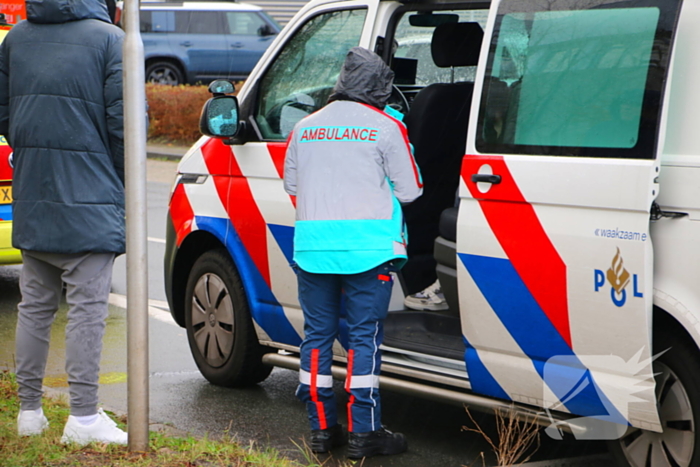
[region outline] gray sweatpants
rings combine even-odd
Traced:
[[[42,385],[47,360],[51,327],[61,298],[62,284],[66,283],[66,299],[69,306],[66,330],[66,369],[70,392],[71,414],[75,416],[85,416],[97,413],[99,368],[114,258],[112,253],[60,254],[22,251],[23,266],[20,278],[21,299],[16,334],[16,349],[17,379],[22,410],[34,410],[41,407]]]

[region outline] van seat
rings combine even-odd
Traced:
[[[434,242],[439,234],[440,217],[443,210],[455,205],[456,195],[459,184],[461,161],[464,155],[469,115],[474,85],[470,82],[436,83],[428,86],[417,94],[405,119],[410,140],[414,147],[414,156],[422,174],[424,185],[423,195],[404,209],[409,238],[408,251],[409,260],[403,270],[407,293],[414,293],[430,285],[436,278],[433,250]],[[432,58],[438,67],[473,66],[477,65],[483,35],[483,31],[477,22],[443,24],[435,28],[431,43]]]
[[[452,207],[445,210],[441,213],[439,227],[440,236],[435,239],[434,246],[434,256],[436,263],[436,274],[440,282],[442,290],[449,308],[449,314],[455,316],[459,315],[458,285],[457,276],[457,263],[456,240],[458,211],[458,207]]]
[[[458,207],[453,207],[446,209],[441,213],[439,225],[439,235],[449,241],[456,242],[457,224],[458,211]]]

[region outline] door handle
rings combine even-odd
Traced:
[[[501,175],[485,174],[471,174],[471,181],[475,183],[480,183],[478,182],[486,183],[497,184],[501,183]]]
[[[233,48],[241,48],[245,45],[243,43],[239,42],[234,42],[236,43],[232,43],[231,46]]]
[[[185,41],[180,43],[181,46],[188,47],[192,46],[192,42],[190,41]]]

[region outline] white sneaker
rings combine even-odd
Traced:
[[[126,432],[118,428],[116,423],[107,416],[102,409],[98,409],[98,419],[90,425],[82,425],[74,416],[70,415],[64,429],[63,435],[61,441],[63,444],[74,443],[81,445],[85,445],[91,442],[95,442],[126,445],[128,440],[128,436]]]
[[[47,419],[40,408],[39,411],[33,410],[28,410],[20,411],[17,419],[19,436],[25,436],[38,435],[48,428],[49,424]]]
[[[422,311],[441,311],[446,310],[449,308],[443,294],[442,294],[439,280],[436,280],[433,284],[422,291],[405,297],[404,304],[407,308]]]

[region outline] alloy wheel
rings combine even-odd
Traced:
[[[166,85],[180,85],[179,78],[175,72],[169,67],[157,67],[150,71],[150,72],[146,80],[150,83]]]
[[[201,276],[195,285],[192,298],[191,318],[193,334],[198,350],[211,367],[220,367],[227,361],[233,349],[234,309],[230,294],[223,280],[215,274],[208,273]]]
[[[659,433],[637,429],[630,429],[620,441],[621,448],[632,467],[689,467],[694,452],[695,428],[693,413],[688,393],[678,376],[667,366],[658,360],[655,364],[656,380],[656,396],[663,433]]]

